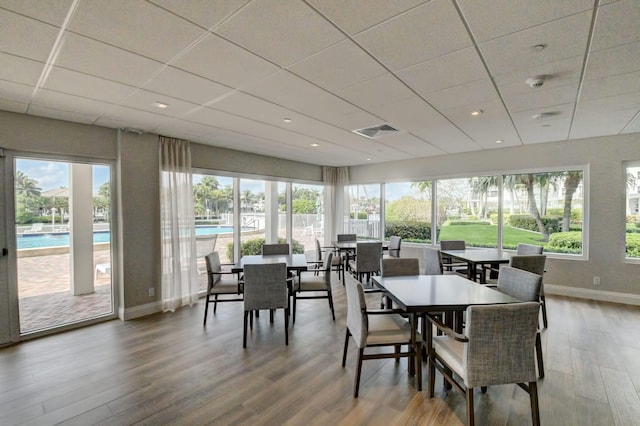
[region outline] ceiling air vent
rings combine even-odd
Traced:
[[[355,130],[352,131],[355,133],[364,136],[368,138],[376,139],[381,138],[387,135],[394,134],[399,132],[399,130],[387,124],[383,124],[377,126]]]

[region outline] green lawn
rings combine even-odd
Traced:
[[[440,231],[440,240],[464,240],[468,246],[494,247],[497,246],[497,225],[487,225],[474,224],[470,225],[443,225]],[[536,245],[545,245],[540,241],[541,237],[540,233],[518,229],[508,226],[503,226],[503,247],[507,249],[515,249],[518,243],[524,243]]]

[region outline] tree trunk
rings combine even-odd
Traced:
[[[565,191],[564,198],[564,205],[562,225],[562,232],[568,232],[570,229],[570,218],[572,206],[572,198],[582,178],[580,173],[569,172],[565,179],[564,186]]]
[[[539,211],[535,200],[534,187],[534,174],[528,174],[526,178],[523,178],[523,182],[526,186],[528,197],[528,202],[530,215],[535,219],[539,231],[543,237],[543,241],[548,241],[548,232],[543,223],[541,219]]]

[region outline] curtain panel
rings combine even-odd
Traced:
[[[198,299],[198,284],[195,237],[192,178],[190,146],[188,141],[159,136],[160,170],[161,214],[162,266],[162,311],[172,311],[181,306],[196,303]]]
[[[332,240],[336,240],[336,234],[345,232],[345,205],[348,205],[345,201],[345,189],[349,184],[349,175],[347,167],[338,168],[334,167],[323,167],[324,197],[324,209],[325,213],[324,224],[324,245],[328,246]]]

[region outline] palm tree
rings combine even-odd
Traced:
[[[548,241],[549,234],[547,229],[542,221],[537,205],[535,198],[534,187],[535,182],[536,184],[536,175],[532,173],[527,174],[518,175],[519,181],[521,183],[525,186],[527,192],[528,198],[528,202],[529,214],[533,217],[536,222],[539,231],[542,235],[544,241]]]
[[[562,226],[562,232],[568,232],[570,229],[570,221],[572,206],[572,198],[579,185],[582,180],[582,171],[569,171],[564,173],[564,204]]]
[[[37,187],[37,181],[29,178],[21,171],[17,171],[15,180],[16,186],[16,194],[25,196],[26,197],[36,197],[41,195],[41,188]]]

